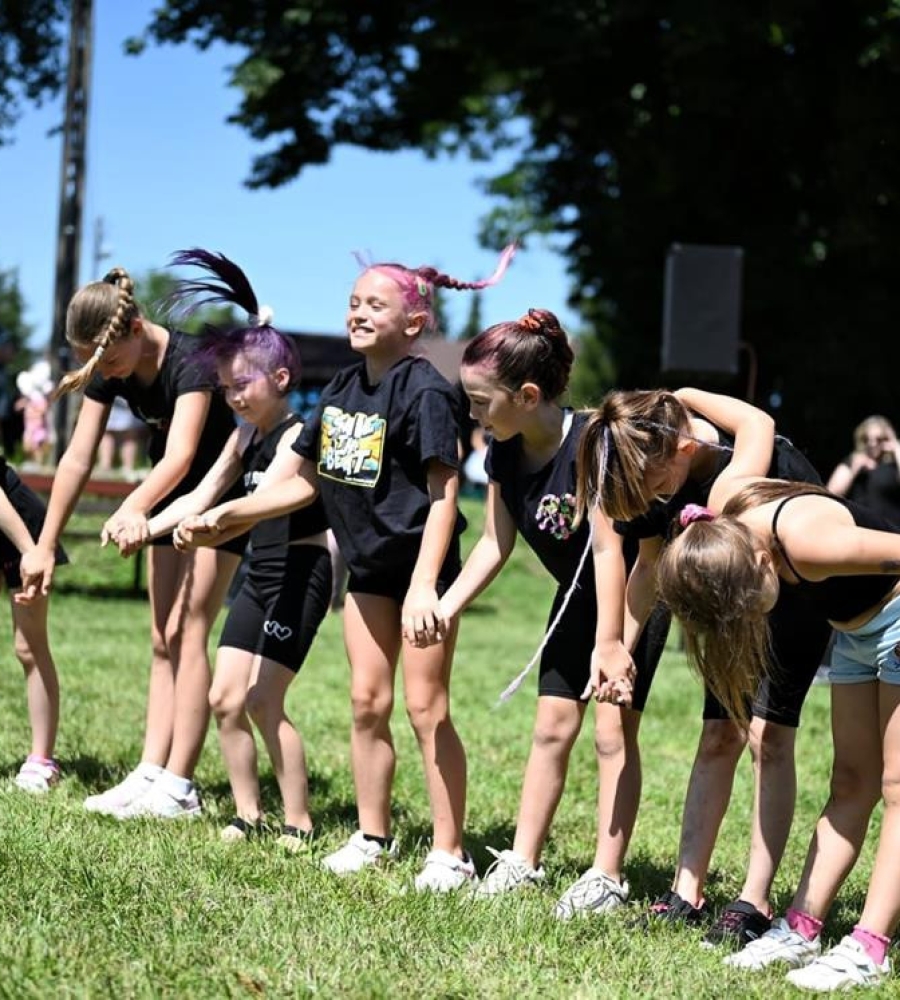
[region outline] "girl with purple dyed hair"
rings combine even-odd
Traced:
[[[349,569],[343,631],[351,670],[352,731],[351,750],[360,828],[323,863],[331,871],[345,875],[396,857],[399,848],[391,833],[391,790],[396,758],[390,727],[397,661],[402,660],[406,708],[421,750],[433,821],[433,847],[414,883],[418,890],[448,891],[472,883],[476,868],[463,846],[466,793],[466,755],[450,716],[449,679],[457,627],[444,624],[438,600],[460,570],[459,537],[465,525],[458,511],[458,426],[454,390],[427,361],[412,354],[420,334],[434,324],[434,288],[479,289],[499,281],[514,250],[508,247],[491,279],[464,283],[426,267],[408,268],[398,264],[374,264],[360,274],[350,295],[346,324],[352,347],[362,355],[362,361],[337,374],[323,392],[318,407],[291,448],[273,463],[266,488],[243,500],[225,503],[179,526],[180,535],[191,540],[214,540],[219,533],[289,512],[311,502],[321,492],[330,524]],[[438,636],[444,640],[425,649],[424,640]]]
[[[304,508],[255,525],[250,534],[251,546],[247,576],[231,605],[220,637],[210,699],[234,797],[236,817],[221,831],[222,840],[239,841],[262,829],[263,817],[252,719],[268,750],[284,804],[284,823],[278,843],[294,852],[308,845],[313,826],[308,804],[308,782],[302,738],[285,712],[285,696],[306,657],[331,601],[331,561],[327,545],[325,512],[320,500]],[[186,547],[176,526],[183,519],[206,509],[238,482],[246,495],[266,485],[268,468],[279,454],[290,449],[303,425],[288,405],[288,393],[300,380],[300,361],[294,343],[271,326],[272,311],[260,305],[242,269],[226,258],[197,249],[176,254],[174,264],[199,267],[214,278],[180,282],[173,293],[172,302],[193,309],[205,303],[228,302],[248,312],[250,324],[225,331],[209,327],[200,356],[212,370],[227,402],[241,420],[222,449],[221,454],[195,489],[158,513],[150,522],[151,536],[174,531],[175,546]],[[244,529],[219,534],[217,545]]]

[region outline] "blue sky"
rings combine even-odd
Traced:
[[[345,303],[358,270],[353,250],[411,265],[433,264],[465,280],[481,278],[492,272],[497,258],[477,246],[477,221],[491,205],[476,186],[477,179],[495,173],[498,167],[459,160],[429,161],[417,153],[380,154],[344,147],[325,166],[312,168],[282,189],[251,191],[243,186],[253,155],[262,151],[241,129],[224,122],[240,96],[227,86],[225,68],[235,57],[222,47],[201,53],[191,46],[150,48],[138,58],[123,55],[122,39],[139,33],[148,20],[153,0],[95,0],[93,65],[81,282],[94,279],[94,223],[102,217],[110,257],[99,264],[101,270],[120,263],[136,275],[165,265],[174,250],[197,245],[226,253],[246,270],[260,298],[274,308],[276,325],[295,330],[342,333]],[[15,130],[13,145],[0,148],[0,269],[17,269],[36,348],[47,342],[51,325],[61,139],[47,134],[62,118],[62,99],[39,109],[29,108]],[[568,283],[562,258],[544,241],[535,240],[526,252],[519,252],[502,284],[481,294],[484,324],[515,318],[531,306],[550,308],[573,331],[576,320],[565,304]],[[469,309],[469,293],[446,293],[445,302],[452,326],[462,326]]]

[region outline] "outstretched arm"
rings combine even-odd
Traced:
[[[516,527],[500,495],[500,487],[493,481],[489,481],[485,509],[485,519],[482,534],[471,551],[459,575],[440,601],[441,612],[447,623],[455,618],[492,582],[508,559],[514,547],[516,538]]]
[[[416,562],[402,608],[402,635],[411,643],[419,646],[428,645],[444,637],[446,628],[436,591],[437,580],[452,538],[457,516],[459,478],[457,470],[433,458],[427,465],[427,477],[430,505]]]
[[[217,536],[229,528],[247,529],[257,522],[285,515],[312,502],[318,496],[318,481],[313,461],[300,456],[290,448],[279,450],[256,491],[251,495],[223,503],[199,515],[190,516],[178,525],[178,533],[186,545],[215,544]]]

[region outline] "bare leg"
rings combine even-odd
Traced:
[[[728,720],[705,720],[689,781],[683,813],[679,858],[673,885],[674,892],[693,905],[699,905],[703,895],[703,889],[716,839],[730,799],[736,766],[746,741],[736,724]]]
[[[390,810],[391,791],[395,767],[395,754],[390,727],[393,699],[394,674],[400,647],[400,614],[398,604],[389,598],[367,594],[351,593],[346,596],[344,612],[344,639],[351,671],[351,703],[352,707],[351,758],[356,793],[360,830],[373,836],[388,837],[391,829]]]
[[[817,823],[801,878],[794,896],[793,906],[819,919],[824,919],[838,891],[854,865],[864,842],[871,814],[879,797],[882,753],[878,722],[878,695],[876,682],[857,684],[834,684],[831,689],[834,755],[830,797]]]
[[[570,753],[580,730],[586,707],[585,703],[557,697],[540,696],[538,702],[531,749],[525,771],[515,834],[513,849],[533,867],[537,867],[554,816],[564,789]]]
[[[451,719],[449,683],[457,632],[455,626],[442,642],[423,650],[403,641],[403,666],[406,709],[420,748],[432,814],[434,848],[463,857],[463,831],[465,820],[467,769],[465,751]],[[398,614],[396,628],[400,627]]]
[[[882,793],[884,806],[879,843],[863,911],[858,922],[862,928],[889,937],[893,936],[900,920],[900,709],[900,686],[878,683],[878,694],[880,722],[883,735],[883,760]]]
[[[174,695],[171,746],[165,768],[172,774],[191,779],[201,752],[209,721],[210,666],[207,647],[210,631],[240,560],[238,555],[213,549],[201,549],[188,553],[177,553],[181,561],[176,597],[166,623],[165,635],[174,674]]]
[[[209,702],[218,726],[220,746],[229,776],[237,816],[253,824],[261,818],[261,809],[256,746],[246,709],[247,693],[253,673],[254,657],[252,653],[229,647],[223,647],[218,650],[215,673],[209,695]]]
[[[296,675],[284,666],[269,659],[257,659],[254,679],[247,693],[247,710],[260,732],[267,747],[284,804],[285,823],[303,830],[312,830],[313,824],[309,811],[308,781],[303,740],[285,712],[285,695]]]
[[[49,646],[47,627],[48,599],[44,597],[27,606],[11,603],[15,650],[25,672],[28,709],[32,737],[31,754],[45,758],[52,758],[55,746],[59,717],[59,688],[57,672]]]
[[[593,865],[621,883],[624,860],[633,831],[640,802],[642,782],[640,757],[637,739],[642,713],[608,704],[598,704],[595,728],[595,741],[599,771],[597,847]]]
[[[763,913],[772,916],[769,893],[786,846],[792,822],[796,796],[796,773],[794,755],[796,729],[753,717],[750,725],[749,742],[753,763],[755,784],[750,853],[748,868],[740,898],[750,903]]]

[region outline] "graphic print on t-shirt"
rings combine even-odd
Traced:
[[[348,413],[336,406],[326,406],[322,413],[318,473],[332,480],[372,488],[377,483],[383,459],[386,428],[386,419],[376,414],[358,413]]]

